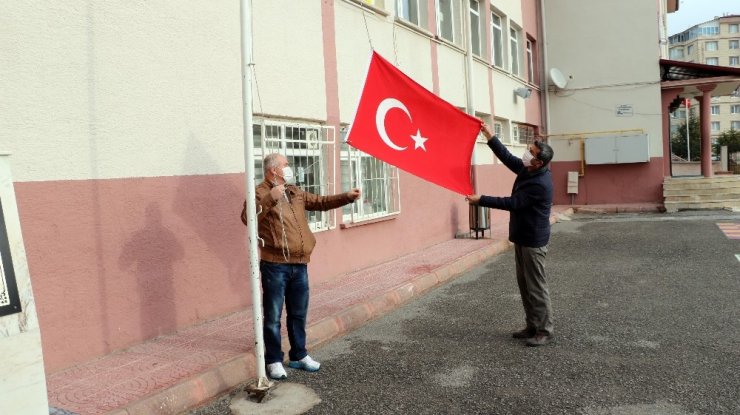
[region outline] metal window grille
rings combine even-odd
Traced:
[[[341,145],[340,162],[342,174],[342,188],[361,188],[362,197],[354,203],[343,206],[343,223],[354,223],[389,216],[400,212],[400,187],[399,172],[397,168],[366,154],[344,143]]]
[[[333,127],[317,125],[267,120],[255,120],[254,131],[256,181],[264,180],[263,165],[263,160],[266,155],[273,153],[283,154],[287,159],[294,172],[296,179],[296,184],[305,191],[320,195],[329,195],[334,194],[335,162],[334,154],[335,138]],[[311,231],[318,231],[334,228],[336,220],[333,211],[324,212],[320,211],[308,211],[307,216]]]

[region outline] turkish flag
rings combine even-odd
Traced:
[[[482,124],[480,120],[463,112],[426,89],[396,68],[374,51],[354,121],[347,136],[347,142],[355,148],[428,181],[463,195],[473,194],[470,171],[473,147]]]

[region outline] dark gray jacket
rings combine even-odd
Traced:
[[[479,203],[481,206],[510,211],[509,234],[509,240],[518,245],[535,248],[547,246],[550,236],[550,217],[553,195],[552,174],[547,166],[535,171],[529,172],[523,164],[522,160],[510,153],[497,137],[493,137],[487,144],[498,158],[513,172],[517,175],[513,187],[511,197],[502,197],[482,196]]]

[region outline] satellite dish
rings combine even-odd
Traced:
[[[568,79],[566,77],[559,69],[555,68],[551,68],[549,73],[551,82],[557,87],[561,89],[566,87],[568,83]]]

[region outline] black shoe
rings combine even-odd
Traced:
[[[536,333],[536,330],[532,328],[525,328],[512,334],[512,337],[516,339],[528,339],[534,337]]]
[[[526,344],[531,347],[543,346],[551,342],[553,336],[541,332],[536,334],[532,337],[527,339]]]

